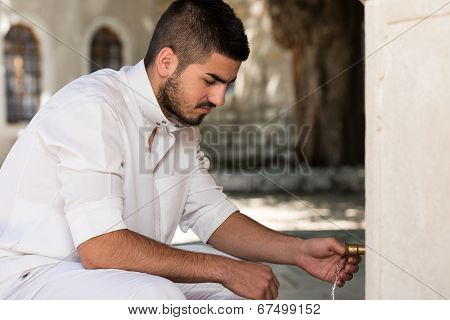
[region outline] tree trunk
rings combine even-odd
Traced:
[[[361,56],[363,6],[356,0],[267,0],[272,20],[272,27],[275,39],[283,46],[292,50],[294,81],[297,103],[294,110],[294,117],[300,139],[296,145],[296,152],[300,160],[315,165],[324,165],[361,164],[364,159],[364,118],[362,94],[363,69],[359,66],[339,75]],[[309,130],[309,134],[305,134],[305,130]]]

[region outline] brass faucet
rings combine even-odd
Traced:
[[[365,255],[365,245],[357,244],[351,244],[345,243],[345,256],[350,256]]]

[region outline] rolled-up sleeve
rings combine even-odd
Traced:
[[[180,228],[183,232],[187,232],[190,227],[198,237],[205,243],[206,243],[215,230],[233,213],[239,210],[237,206],[229,200],[223,191],[223,188],[217,185],[214,180],[208,172],[209,166],[209,159],[205,157],[197,143],[196,150],[197,148],[195,167],[190,177],[189,192],[180,224]]]
[[[65,218],[71,233],[75,247],[92,238],[106,233],[127,228],[123,220],[123,203],[124,199],[123,186],[124,175],[123,168],[123,141],[118,121],[112,109],[103,100],[91,98],[77,106],[56,111],[41,123],[39,127],[39,133],[44,143],[55,156],[57,163],[57,173],[61,184],[59,192],[64,201],[64,210]]]

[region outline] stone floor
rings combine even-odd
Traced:
[[[273,229],[304,238],[333,236],[343,242],[360,243],[364,241],[364,194],[321,194],[307,195],[293,194],[253,195],[239,196],[233,195],[229,198],[236,203],[241,211],[259,222]],[[280,282],[279,299],[313,300],[330,299],[331,285],[310,276],[300,269],[291,266],[271,265]],[[349,282],[342,288],[337,288],[335,299],[364,299],[364,285],[365,265],[364,258],[360,266],[360,270],[355,276],[353,280]],[[178,229],[172,243],[178,244],[199,242],[198,237],[191,232],[183,233]]]

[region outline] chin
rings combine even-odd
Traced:
[[[199,126],[202,122],[204,118],[204,116],[202,116],[196,119],[191,120],[190,122],[191,126]]]
[[[183,117],[179,117],[180,121],[181,119],[183,123],[188,126],[199,126],[202,122],[205,116],[206,115],[202,115],[202,116],[193,119],[191,118]]]

